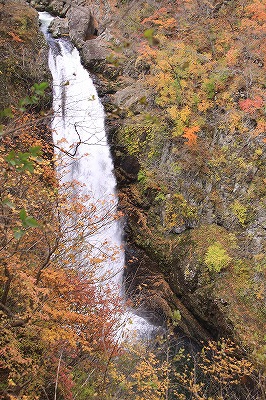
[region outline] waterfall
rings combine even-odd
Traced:
[[[53,78],[53,106],[54,114],[52,125],[54,143],[61,149],[54,148],[60,158],[60,165],[57,170],[61,178],[61,182],[79,181],[79,189],[87,199],[89,206],[93,203],[95,223],[98,227],[96,232],[88,236],[87,240],[91,246],[92,256],[97,257],[102,256],[101,271],[97,272],[99,279],[99,283],[104,285],[107,280],[111,286],[115,297],[121,294],[124,260],[121,225],[118,219],[112,217],[117,208],[116,183],[113,171],[113,165],[104,128],[104,110],[90,76],[81,64],[78,50],[66,39],[54,39],[47,33],[49,24],[54,18],[45,12],[40,12],[41,30],[45,35],[50,47],[49,54],[49,65]],[[136,331],[139,337],[150,335],[154,328],[142,318],[128,310],[125,311],[123,328],[131,335],[132,331]]]

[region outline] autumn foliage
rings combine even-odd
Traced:
[[[195,126],[190,128],[185,128],[184,132],[185,132],[182,136],[188,140],[186,142],[188,146],[192,146],[196,144],[197,140],[197,136],[196,132],[200,131],[198,126]]]
[[[206,315],[201,309],[198,297],[201,292],[205,302],[207,297],[215,310],[219,309],[226,321],[222,328],[232,326],[232,335],[248,349],[249,357],[254,360],[258,367],[265,371],[265,229],[260,227],[261,215],[265,215],[265,42],[265,0],[230,1],[182,1],[164,1],[153,3],[141,2],[142,7],[131,7],[132,12],[127,21],[132,28],[133,42],[136,60],[134,72],[143,86],[146,103],[138,102],[124,109],[128,119],[123,121],[119,139],[129,153],[138,158],[141,166],[137,184],[132,186],[137,198],[141,198],[144,203],[142,217],[145,222],[145,232],[135,234],[136,245],[144,249],[163,272],[180,297],[200,318]],[[219,227],[224,227],[226,237],[235,236],[235,245],[230,249],[220,246]],[[216,231],[211,238],[207,239],[207,231],[215,226]],[[215,313],[212,323],[213,330],[218,327]],[[202,246],[206,246],[203,253],[198,249]],[[194,396],[200,398],[200,389]],[[132,218],[131,223],[135,229],[135,222]]]
[[[263,99],[259,96],[255,96],[255,97],[253,100],[249,98],[248,98],[244,100],[240,100],[239,103],[240,108],[247,113],[253,114],[256,110],[260,109],[263,105]]]
[[[197,278],[193,291],[179,294],[191,305],[190,298],[195,297],[203,286],[205,299],[215,307],[221,305],[229,327],[233,319],[235,337],[239,346],[226,338],[200,345],[199,352],[188,353],[174,341],[169,345],[167,334],[158,340],[152,350],[134,345],[119,346],[117,336],[121,323],[121,302],[109,291],[107,275],[99,286],[99,271],[109,258],[116,258],[115,248],[108,255],[95,251],[86,239],[116,215],[106,213],[106,221],[99,218],[98,210],[88,197],[79,194],[80,182],[59,182],[61,177],[55,174],[56,165],[63,160],[54,157],[49,130],[43,116],[35,117],[25,111],[28,105],[35,107],[35,92],[31,92],[21,107],[21,111],[6,109],[3,115],[4,123],[13,115],[6,134],[1,136],[0,236],[0,307],[1,329],[0,372],[0,395],[5,400],[45,400],[131,399],[142,400],[181,399],[259,399],[265,397],[265,261],[263,253],[253,254],[251,241],[254,229],[263,222],[262,215],[255,226],[256,213],[263,203],[265,194],[265,176],[262,169],[265,144],[265,0],[230,1],[176,1],[140,2],[128,1],[112,2],[113,11],[121,4],[130,7],[121,20],[127,23],[125,37],[134,40],[134,63],[130,58],[126,68],[142,78],[142,91],[138,105],[123,111],[123,121],[131,117],[131,123],[121,129],[121,142],[130,154],[140,159],[141,167],[132,197],[132,214],[144,204],[145,212],[138,217],[143,230],[137,233],[138,246],[156,255],[167,275],[172,255],[176,251],[173,271],[182,274],[179,262],[184,252],[187,262],[183,280]],[[36,35],[34,30],[28,36],[18,8],[16,26],[8,26],[7,38],[17,48],[13,58],[5,57],[7,76],[11,82],[17,76],[18,62],[16,54],[24,55],[23,45]],[[204,211],[210,202],[213,225],[205,225],[209,216]],[[130,53],[130,44],[122,44],[124,61]],[[214,315],[209,315],[209,326],[218,325]],[[237,236],[230,230],[233,225],[237,226]],[[224,237],[220,232],[222,225],[226,226]],[[184,234],[174,235],[180,227]],[[245,227],[249,228],[247,241]],[[17,93],[21,83],[17,83]]]
[[[78,193],[79,184],[74,182],[66,182],[59,190],[58,181],[54,171],[55,160],[48,140],[50,133],[48,128],[32,116],[24,113],[16,118],[16,126],[22,128],[10,135],[4,135],[1,141],[1,267],[0,273],[1,291],[0,313],[1,317],[1,383],[2,398],[14,398],[33,399],[51,397],[51,392],[65,399],[72,399],[74,394],[73,367],[78,374],[78,362],[85,360],[82,366],[83,372],[95,367],[104,374],[105,362],[111,354],[116,355],[116,337],[121,309],[119,298],[115,298],[108,287],[108,277],[101,277],[106,280],[104,287],[99,284],[99,276],[97,272],[105,258],[93,252],[91,246],[84,238],[108,221],[97,221],[95,205],[84,205],[84,199]],[[113,218],[110,214],[107,218]]]

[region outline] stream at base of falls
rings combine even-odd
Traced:
[[[68,39],[54,39],[48,32],[48,27],[53,18],[50,14],[40,11],[41,30],[44,34],[49,45],[49,65],[53,78],[53,109],[54,113],[51,125],[55,147],[55,151],[60,162],[57,171],[61,185],[67,185],[71,182],[77,182],[70,198],[75,198],[77,190],[84,199],[85,206],[93,211],[93,228],[85,237],[90,250],[91,259],[100,260],[100,271],[96,271],[100,286],[108,284],[111,288],[114,298],[121,297],[124,265],[124,255],[122,239],[122,229],[117,212],[116,182],[113,172],[113,165],[106,137],[104,123],[104,111],[90,76],[81,64],[80,57],[78,51]],[[157,329],[151,325],[144,319],[136,315],[131,310],[125,310],[121,331],[119,335],[131,338],[134,333],[145,340],[152,336]],[[80,258],[84,264],[82,252]]]

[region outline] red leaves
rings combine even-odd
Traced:
[[[145,18],[142,22],[142,24],[146,24],[149,23],[162,29],[165,29],[168,33],[176,27],[176,19],[172,17],[169,11],[166,7],[162,7],[154,12],[154,14],[149,17]]]
[[[242,100],[239,101],[239,105],[240,107],[244,112],[252,114],[257,110],[261,108],[264,102],[262,98],[261,97],[257,95],[258,96],[255,96],[253,100],[249,98]]]

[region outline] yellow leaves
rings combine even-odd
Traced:
[[[232,110],[229,116],[229,128],[232,133],[239,129],[242,130],[241,128],[242,126],[242,117],[239,112],[235,111],[237,110]]]
[[[42,328],[41,332],[42,338],[44,342],[49,344],[49,346],[52,346],[59,342],[64,342],[68,343],[69,349],[71,346],[74,350],[75,349],[77,345],[77,338],[73,331],[70,330],[66,325],[62,326],[57,325],[56,327],[51,324],[50,325],[50,326]]]
[[[30,396],[26,396],[24,394],[21,398],[21,400],[38,400],[38,397],[34,397],[34,398]],[[17,400],[18,398],[17,396],[9,395],[8,398],[10,400]],[[9,385],[10,386],[12,386],[10,382]],[[16,386],[16,384],[12,385],[15,386]],[[10,380],[11,382],[13,381],[11,380]]]
[[[168,80],[172,79],[171,78],[171,74],[169,72],[170,63],[169,65],[169,59],[161,58],[159,58],[159,53],[158,55],[157,64],[157,68],[162,71],[163,71],[163,75],[164,77],[168,76]]]
[[[145,399],[154,400],[158,400],[165,397],[165,395],[168,389],[169,381],[168,375],[170,366],[166,363],[162,362],[161,365],[158,360],[152,352],[146,355],[145,359],[142,359],[136,366],[135,372],[132,375],[133,383],[137,386],[138,396],[135,398],[139,400]]]
[[[185,393],[182,389],[180,394],[178,387],[179,385],[187,390],[187,393],[200,400],[209,399],[223,399],[227,398],[228,393],[226,389],[233,385],[241,385],[243,376],[247,377],[251,375],[253,371],[253,366],[248,360],[243,357],[241,358],[237,356],[239,349],[229,340],[222,339],[218,342],[210,342],[202,348],[202,350],[194,360],[192,367],[188,368],[180,364],[180,370],[174,373],[177,384],[175,394],[178,399],[184,399],[188,396],[182,397],[181,393]],[[187,357],[186,365],[190,364],[192,360]],[[215,396],[219,390],[220,397]],[[208,397],[213,395],[216,397]]]
[[[221,342],[216,343],[214,342],[209,342],[208,346],[206,346],[202,355],[202,360],[200,364],[200,368],[202,369],[205,374],[211,374],[211,378],[216,381],[225,384],[229,382],[236,383],[240,382],[241,377],[245,375],[248,376],[252,374],[253,368],[252,363],[245,359],[238,359],[235,354],[237,349],[237,346],[229,340],[222,339]]]
[[[156,84],[156,88],[161,90],[165,88],[167,85],[167,90],[169,90],[170,85],[171,87],[172,77],[171,75],[168,70],[168,72],[159,72],[153,79],[154,83]],[[172,98],[171,93],[169,93],[169,97]]]
[[[187,88],[188,88],[189,84],[187,81],[188,80],[183,79],[180,79],[180,86],[182,89],[183,90]]]
[[[160,349],[160,356],[158,357],[155,352],[151,351],[146,348],[141,349],[141,344],[134,344],[134,348],[130,345],[126,347],[126,352],[111,362],[108,377],[114,388],[117,392],[117,386],[121,398],[133,398],[137,400],[159,400],[168,398],[170,392],[176,399],[183,400],[190,398],[201,400],[208,399],[214,399],[218,400],[217,394],[219,391],[219,399],[225,399],[230,392],[232,385],[241,385],[243,376],[247,378],[252,375],[254,368],[251,362],[239,355],[241,354],[240,349],[229,340],[221,339],[217,342],[212,341],[207,343],[198,353],[191,356],[182,348],[172,357],[170,349],[164,341],[157,338]]]
[[[175,125],[171,132],[173,138],[174,137],[178,137],[182,135],[184,131],[185,125],[180,119],[177,119],[173,122],[175,122]]]
[[[203,100],[201,101],[200,101],[197,107],[199,111],[204,112],[211,108],[213,104],[211,101],[207,100]]]
[[[256,298],[259,300],[263,300],[261,301],[265,300],[265,286],[263,283],[260,288],[256,293]]]
[[[172,119],[172,120],[176,120],[178,118],[179,114],[179,108],[176,106],[170,106],[172,107],[168,107],[167,110],[168,113]]]
[[[159,85],[158,83],[159,96],[156,99],[156,103],[160,106],[164,108],[165,107],[167,107],[167,105],[174,104],[176,103],[176,98],[177,96],[176,89],[174,86],[170,85],[171,86],[164,85],[164,84],[162,80]]]
[[[174,121],[175,125],[174,129],[172,131],[172,136],[175,137],[181,136],[183,134],[187,124],[188,124],[190,115],[191,115],[191,111],[188,106],[186,106],[180,110],[178,106],[174,105],[167,108],[167,112],[173,121]]]
[[[164,112],[166,124],[170,119],[172,137],[177,137],[185,133],[184,129],[191,123],[197,125],[199,115],[195,116],[197,112],[203,119],[202,127],[207,122],[208,112],[220,108],[229,112],[223,114],[218,111],[217,116],[211,124],[221,129],[230,130],[230,133],[237,132],[244,132],[248,130],[242,120],[242,116],[238,116],[237,104],[235,99],[240,83],[239,74],[236,74],[233,67],[236,66],[241,69],[241,60],[243,56],[242,48],[240,43],[231,39],[235,34],[232,29],[232,35],[228,34],[228,30],[223,28],[224,19],[219,19],[220,27],[216,20],[209,19],[210,28],[213,33],[214,38],[210,39],[211,45],[203,38],[203,34],[198,25],[194,36],[186,37],[187,33],[179,33],[175,39],[161,42],[165,45],[157,48],[153,58],[149,76],[147,74],[147,80],[154,89],[157,104]],[[257,0],[246,8],[247,12],[261,21],[264,19],[264,0],[261,2]],[[144,23],[149,23],[161,25],[165,16],[157,15],[150,18],[145,19]],[[255,62],[252,57],[258,56],[257,63],[263,62],[263,54],[260,58],[259,54],[262,50],[258,49],[249,56]],[[253,129],[252,134],[257,135],[264,130],[262,121],[257,129]],[[262,84],[263,78],[255,75],[259,72],[255,72],[252,80]],[[232,24],[232,28],[238,29],[237,25]],[[172,120],[176,126],[172,128]],[[202,47],[200,34],[202,36]],[[245,83],[241,82],[244,88]],[[193,142],[196,139],[194,135]]]
[[[8,382],[8,386],[13,387],[11,386],[16,386],[15,382],[11,379],[9,379]]]
[[[180,111],[179,116],[181,121],[185,123],[187,123],[191,114],[191,111],[188,106],[186,106]]]

